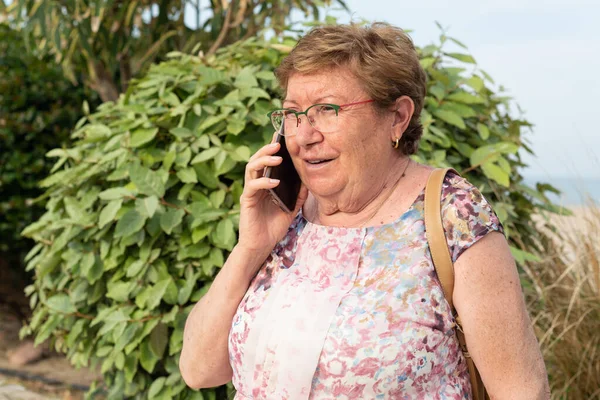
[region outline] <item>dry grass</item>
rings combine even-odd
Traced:
[[[530,264],[525,270],[528,280],[533,285],[526,290],[528,305],[548,370],[553,399],[572,399],[577,400],[600,399],[600,209],[590,201],[589,207],[575,209],[573,217],[554,217],[552,221],[558,228],[557,233],[544,245],[548,252],[542,255],[542,261]]]

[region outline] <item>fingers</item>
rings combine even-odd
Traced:
[[[276,153],[279,150],[280,144],[276,142],[275,142],[264,146],[257,151],[254,155],[252,155],[249,161],[250,162],[258,158],[262,157],[266,155],[272,155]]]
[[[247,170],[252,171],[262,171],[265,167],[270,166],[274,166],[278,165],[282,162],[282,158],[279,156],[264,156],[251,161],[247,165]]]
[[[279,179],[274,179],[262,177],[263,178],[252,179],[246,182],[243,192],[239,202],[252,198],[255,194],[261,190],[271,189],[279,185]]]

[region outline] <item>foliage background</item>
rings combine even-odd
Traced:
[[[33,242],[20,236],[20,232],[28,225],[40,217],[44,211],[43,204],[34,204],[32,200],[44,193],[36,184],[49,174],[52,162],[45,157],[46,152],[53,148],[65,145],[69,142],[70,131],[76,122],[83,114],[81,106],[85,99],[93,105],[97,103],[97,97],[91,92],[80,86],[74,86],[63,75],[59,67],[53,63],[50,57],[40,59],[35,55],[24,52],[24,42],[22,36],[16,31],[4,24],[0,24],[0,239],[0,257],[15,267],[10,270],[16,273],[15,279],[20,280],[22,276],[20,265],[25,254],[32,247]]]
[[[252,153],[273,136],[266,112],[281,105],[272,71],[295,43],[297,33],[286,30],[286,16],[294,8],[307,10],[317,18],[322,1],[212,2],[208,21],[193,31],[183,23],[181,3],[105,3],[92,1],[87,9],[77,0],[65,3],[71,14],[61,15],[53,2],[16,0],[6,11],[31,50],[56,72],[58,64],[71,83],[77,83],[93,109],[80,119],[58,120],[52,125],[72,131],[69,139],[56,133],[41,151],[55,162],[50,173],[23,173],[46,191],[34,205],[46,207],[43,215],[33,214],[22,234],[36,243],[23,260],[35,278],[27,290],[34,316],[21,333],[34,335],[38,343],[48,339],[76,365],[100,365],[105,381],[89,393],[104,389],[110,398],[225,398],[232,387],[197,391],[186,389],[177,367],[185,319],[192,306],[206,291],[235,242],[244,164]],[[531,151],[526,138],[530,123],[506,112],[514,102],[497,89],[491,77],[479,68],[460,42],[441,32],[440,43],[417,49],[430,80],[423,119],[424,135],[416,160],[438,166],[453,166],[479,187],[493,205],[505,227],[516,261],[525,269],[544,252],[546,234],[540,234],[532,222],[532,215],[543,210],[557,211],[545,195],[554,188],[542,183],[531,189],[523,183],[521,154]],[[47,82],[64,82],[66,92],[48,103],[55,104],[73,97],[73,117],[81,100],[62,77],[50,74],[40,80],[55,93],[63,93]],[[262,27],[269,28],[271,40],[266,40]],[[531,288],[531,273],[522,283]],[[96,108],[97,97],[105,102]],[[12,233],[22,229],[13,224]],[[18,128],[10,128],[11,138]]]
[[[186,314],[205,291],[235,243],[244,164],[252,153],[269,140],[273,133],[265,113],[281,105],[272,71],[294,42],[247,39],[224,48],[214,56],[203,57],[172,52],[166,61],[150,68],[149,73],[131,82],[127,93],[115,103],[106,103],[76,125],[73,148],[52,150],[48,155],[57,158],[58,170],[40,183],[48,189],[47,213],[22,233],[39,242],[27,257],[28,268],[36,271],[36,281],[29,289],[35,312],[29,328],[37,333],[37,342],[53,336],[59,349],[67,352],[74,364],[101,363],[109,395],[187,398],[195,393],[184,388],[177,366]],[[526,226],[520,226],[544,197],[522,189],[519,167],[520,127],[528,124],[503,113],[500,106],[509,102],[487,87],[485,74],[447,66],[449,59],[472,64],[471,56],[444,52],[438,45],[421,49],[422,61],[432,79],[423,120],[426,132],[417,159],[436,165],[452,166],[466,173],[494,203],[513,242],[515,253],[523,259],[531,256],[517,246],[528,241]]]

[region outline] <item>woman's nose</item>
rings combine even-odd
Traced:
[[[319,142],[323,140],[323,135],[309,123],[308,117],[305,115],[301,115],[297,122],[297,128],[295,138],[298,145],[303,146],[307,146]]]

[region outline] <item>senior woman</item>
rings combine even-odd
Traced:
[[[426,78],[411,40],[402,30],[380,22],[369,27],[335,26],[314,29],[301,39],[275,73],[285,93],[284,108],[274,115],[286,118],[285,142],[302,184],[295,211],[286,214],[269,197],[268,191],[280,182],[262,176],[265,167],[282,163],[275,155],[281,145],[268,144],[253,155],[247,166],[240,214],[239,241],[205,296],[194,307],[187,320],[180,366],[185,383],[194,388],[219,386],[233,379],[237,399],[401,399],[423,398],[466,399],[471,397],[468,370],[454,333],[455,321],[434,270],[424,228],[424,188],[432,169],[408,158],[416,152],[422,129],[419,121],[426,89]],[[492,399],[547,399],[548,387],[544,364],[526,312],[516,269],[498,219],[479,191],[464,179],[450,172],[444,180],[441,208],[445,233],[455,267],[454,304],[462,319],[469,349]],[[277,130],[282,119],[275,118]]]

